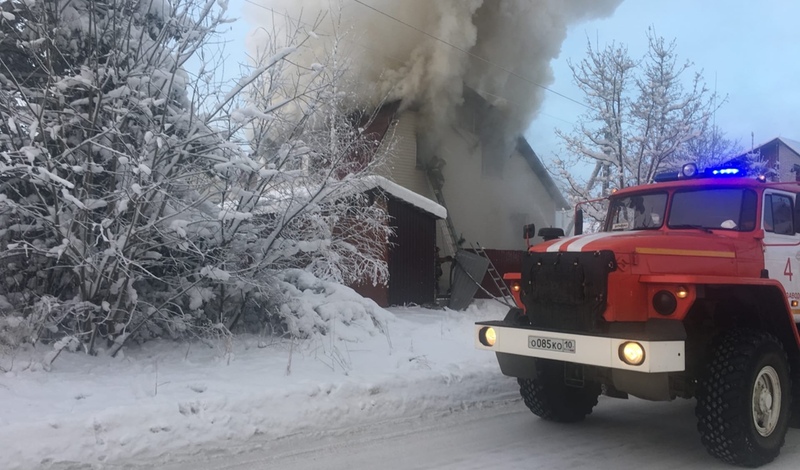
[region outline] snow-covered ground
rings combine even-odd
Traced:
[[[0,358],[0,367],[10,372],[0,372],[0,469],[46,468],[60,462],[88,464],[95,468],[136,460],[167,461],[195,452],[239,446],[255,436],[261,440],[447,410],[509,399],[517,394],[515,382],[500,375],[494,355],[474,349],[472,335],[474,320],[502,318],[507,308],[494,301],[479,301],[464,312],[410,308],[390,308],[388,334],[367,335],[357,341],[332,342],[324,339],[301,342],[241,335],[229,343],[177,343],[165,341],[127,348],[115,358],[62,351],[47,372],[38,362],[44,354],[38,350]]]
[[[503,318],[507,307],[493,301],[477,301],[464,312],[411,307],[383,310],[347,289],[329,287],[319,292],[306,291],[300,298],[313,311],[323,311],[318,303],[324,298],[332,320],[351,318],[327,336],[304,341],[292,341],[252,335],[238,336],[231,341],[179,343],[164,341],[129,346],[116,358],[63,351],[48,368],[42,365],[53,349],[39,348],[0,358],[0,469],[89,469],[168,468],[177,470],[289,468],[485,468],[496,463],[507,468],[729,468],[706,454],[694,430],[693,402],[661,403],[603,398],[592,417],[581,427],[555,425],[535,418],[520,401],[515,380],[501,375],[494,355],[473,347],[474,321]],[[800,452],[800,432],[791,429],[780,459],[770,467],[792,469]],[[379,320],[383,334],[363,325],[363,309]]]

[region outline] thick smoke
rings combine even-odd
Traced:
[[[349,58],[351,81],[366,105],[401,99],[403,107],[418,110],[425,126],[445,125],[452,121],[456,109],[463,104],[466,86],[475,91],[491,104],[501,119],[505,136],[517,136],[535,115],[546,91],[537,85],[547,86],[553,82],[550,60],[558,56],[569,25],[577,22],[611,14],[621,0],[362,0],[366,4],[399,20],[393,20],[354,0],[252,0],[262,7],[251,6],[247,11],[248,19],[258,27],[270,30],[275,24],[285,24],[284,15],[312,24],[320,12],[326,12],[325,20],[315,29],[315,38],[309,41],[301,59],[313,64],[329,48],[331,38],[338,34]],[[251,54],[267,39],[256,33],[248,40]]]

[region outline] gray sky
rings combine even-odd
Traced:
[[[792,0],[727,1],[719,0],[625,0],[611,17],[580,24],[570,29],[560,56],[552,62],[555,78],[550,88],[582,102],[582,94],[573,84],[567,61],[579,62],[585,55],[587,38],[602,47],[613,42],[627,45],[631,57],[640,57],[647,51],[646,29],[653,25],[657,34],[668,39],[676,39],[678,58],[694,62],[694,70],[702,72],[708,87],[727,99],[715,116],[716,123],[729,139],[739,139],[743,146],[750,148],[752,131],[756,145],[780,136],[800,140],[800,2]],[[538,117],[531,125],[526,134],[536,152],[547,162],[559,148],[559,143],[554,134],[554,128],[570,131],[583,110],[580,106],[549,92]]]

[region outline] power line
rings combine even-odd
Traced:
[[[589,108],[587,105],[570,97],[538,83],[507,68],[493,62],[465,49],[461,48],[442,39],[425,31],[399,19],[372,6],[367,4],[360,0],[353,0],[357,3],[377,13],[393,20],[428,37],[459,51],[481,61],[497,68],[513,76],[533,85],[577,104],[584,107]]]
[[[538,115],[548,117],[552,119],[558,120],[568,124],[574,124],[573,122],[556,116],[554,115],[542,112],[539,112]]]
[[[306,21],[300,20],[302,19],[292,17],[284,13],[280,13],[274,9],[261,4],[257,3],[252,0],[244,0],[244,2],[263,9],[267,10],[276,15],[282,16],[299,24],[302,24],[314,28],[315,25]]]

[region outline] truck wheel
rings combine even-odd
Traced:
[[[710,454],[730,464],[752,467],[763,465],[773,460],[779,453],[784,443],[788,425],[791,402],[791,389],[788,360],[780,342],[772,335],[759,331],[738,329],[725,332],[716,340],[706,376],[700,385],[697,395],[696,415],[702,443]]]
[[[586,382],[583,387],[576,387],[566,384],[564,378],[564,363],[559,361],[537,360],[537,379],[518,378],[520,393],[526,406],[536,415],[546,420],[566,423],[582,421],[589,414],[597,403],[601,388],[599,384],[591,382]]]

